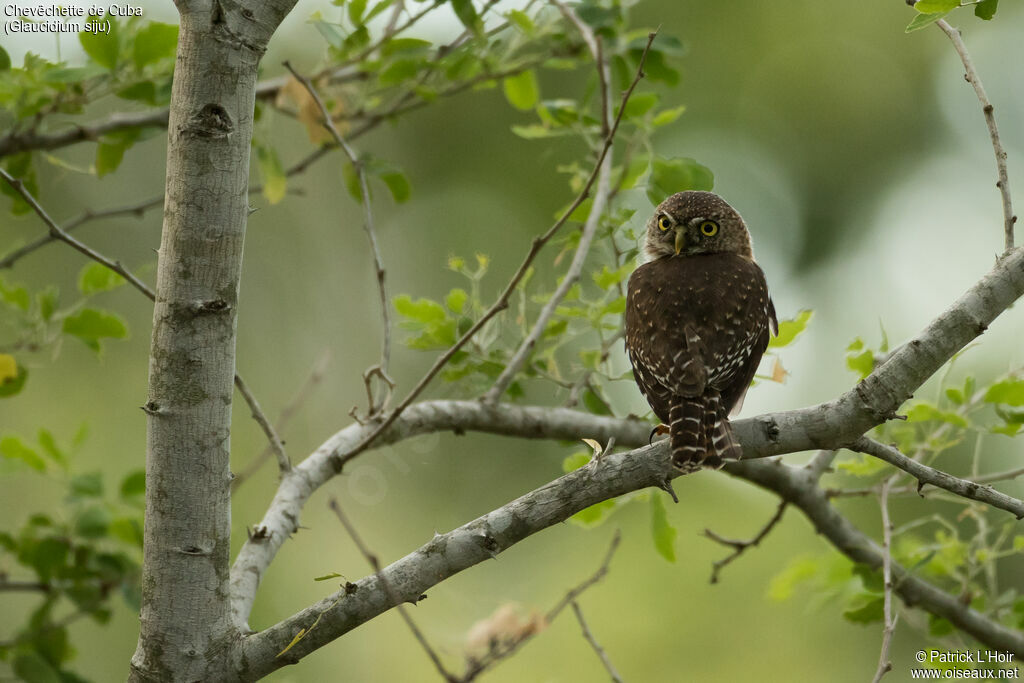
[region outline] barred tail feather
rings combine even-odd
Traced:
[[[731,425],[726,414],[725,408],[718,394],[709,397],[707,414],[712,416],[712,424],[708,434],[709,443],[708,455],[703,464],[708,467],[719,468],[723,466],[725,459],[742,459],[742,448],[735,439]]]
[[[670,406],[670,432],[673,466],[685,471],[693,471],[699,468],[707,450],[707,434],[704,428],[704,417],[707,411],[703,397],[681,397]]]

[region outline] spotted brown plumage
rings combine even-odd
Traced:
[[[763,272],[754,260],[749,233],[740,215],[717,195],[707,192],[684,192],[673,195],[659,205],[648,223],[644,249],[649,261],[639,266],[629,279],[625,321],[625,343],[638,386],[661,421],[669,425],[673,465],[688,472],[703,466],[721,466],[723,458],[739,458],[743,452],[734,438],[727,415],[739,404],[754,375],[772,332],[777,330],[776,317]]]

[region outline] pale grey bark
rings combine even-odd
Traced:
[[[230,538],[229,454],[237,301],[245,225],[248,213],[247,190],[257,67],[269,39],[295,1],[237,3],[230,0],[181,2],[179,43],[169,119],[165,209],[155,301],[148,399],[143,408],[148,416],[146,509],[140,638],[131,666],[131,681],[230,680],[237,676],[234,652],[240,637],[230,618],[228,586]]]
[[[738,421],[735,429],[748,458],[817,448],[832,449],[847,446],[872,427],[896,416],[896,410],[920,385],[1024,293],[1024,249],[1016,249],[997,262],[996,266],[914,339],[892,353],[883,365],[850,391],[835,400],[817,406]],[[663,442],[627,453],[605,456],[600,466],[592,465],[569,474],[447,534],[441,535],[384,570],[385,577],[401,600],[415,600],[430,587],[593,504],[627,492],[664,483],[667,455]],[[616,439],[619,444],[636,446],[647,441],[648,426],[642,422],[604,418],[562,409],[502,407],[490,408],[478,402],[434,401],[412,405],[379,438],[375,446],[428,431],[473,429],[527,437]],[[260,577],[288,535],[297,528],[302,507],[313,491],[336,474],[347,450],[360,442],[372,426],[351,426],[333,437],[299,465],[282,484],[261,525],[239,554],[232,572],[232,599],[236,623],[245,623]],[[333,595],[245,641],[246,671],[260,676],[296,660],[391,607],[375,576],[357,582],[355,593]],[[816,474],[806,469],[794,471],[779,464],[730,463],[727,470],[771,489],[799,507],[832,542],[855,561],[881,567],[881,555],[877,546],[839,515],[815,481],[803,480]],[[910,604],[919,604],[992,646],[1024,654],[1024,638],[958,603],[955,598],[893,566],[892,571],[899,581],[898,593]],[[299,631],[319,619],[318,625],[283,657],[275,657]]]

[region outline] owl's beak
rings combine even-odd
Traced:
[[[686,245],[686,236],[684,231],[677,229],[675,237],[675,254],[679,255]]]

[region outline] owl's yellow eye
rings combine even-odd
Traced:
[[[706,236],[714,236],[718,231],[719,227],[717,223],[713,221],[708,220],[701,222],[700,227],[701,233]]]
[[[668,217],[663,215],[659,218],[658,225],[661,230],[664,231],[668,230],[672,225],[671,221]]]

